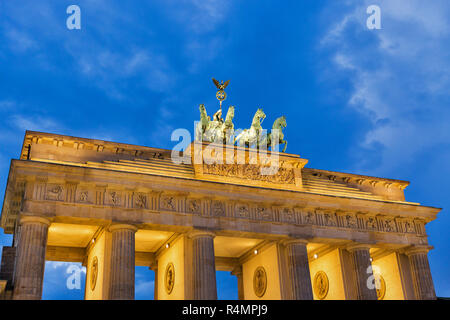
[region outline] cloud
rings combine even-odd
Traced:
[[[165,9],[169,16],[178,23],[184,25],[190,33],[203,34],[208,33],[216,29],[217,26],[225,20],[230,8],[230,4],[228,1],[214,0],[169,0],[164,2],[166,7]]]
[[[3,100],[1,101],[0,102],[0,111],[8,111],[12,110],[17,107],[17,103],[15,101],[11,100]]]
[[[425,149],[450,141],[450,132],[447,127],[450,122],[450,110],[448,106],[450,99],[450,62],[448,55],[450,44],[448,17],[450,13],[450,5],[444,1],[423,2],[417,1],[383,0],[378,3],[381,9],[382,30],[367,30],[366,25],[367,14],[365,10],[372,1],[352,1],[347,14],[333,24],[321,41],[322,49],[331,51],[334,70],[352,79],[351,94],[347,102],[349,106],[369,119],[371,127],[360,142],[359,156],[355,170],[364,170],[371,166],[370,172],[389,173],[421,153]],[[365,161],[368,153],[378,153],[379,159],[376,165]]]
[[[85,273],[86,273],[86,267],[82,267],[80,263],[69,262],[53,261],[46,261],[46,268],[49,268],[55,270],[62,270],[67,274],[72,273],[73,268],[75,265],[75,267],[79,268],[80,272]]]
[[[29,50],[37,49],[38,47],[37,43],[26,33],[20,31],[15,28],[9,26],[5,28],[6,30],[5,35],[8,41],[10,48],[15,52],[23,53]]]
[[[108,1],[80,1],[82,24],[81,30],[73,31],[67,30],[65,24],[65,10],[61,13],[60,8],[48,2],[37,3],[25,0],[21,7],[9,3],[5,4],[3,10],[9,17],[8,22],[0,23],[0,33],[7,41],[6,50],[12,53],[31,54],[36,62],[35,66],[47,70],[58,72],[70,70],[85,86],[93,86],[99,88],[109,97],[120,100],[128,97],[130,83],[138,87],[143,87],[156,92],[164,92],[171,89],[177,78],[177,74],[163,52],[155,47],[153,41],[143,41],[140,35],[134,36],[133,30],[135,26],[132,15],[122,8],[120,4],[115,4]],[[31,9],[24,16],[22,8],[27,6]],[[46,50],[54,45],[62,50]],[[90,19],[84,17],[95,18],[95,24]],[[124,30],[123,25],[131,27]]]
[[[135,294],[138,295],[148,295],[148,293],[153,291],[154,289],[154,281],[147,281],[137,280],[135,286]]]
[[[97,50],[81,52],[75,50],[68,49],[68,52],[73,52],[73,58],[78,64],[80,73],[89,79],[93,80],[91,83],[107,92],[108,95],[118,99],[124,99],[126,96],[125,88],[121,86],[121,79],[133,79],[138,85],[157,92],[164,92],[170,89],[174,85],[176,78],[176,73],[171,67],[165,56],[161,54],[156,54],[147,49],[137,48],[128,50],[125,52],[112,51],[99,45]]]
[[[62,126],[57,122],[51,118],[41,116],[37,115],[32,117],[28,117],[24,115],[20,114],[15,114],[10,116],[10,121],[12,126],[22,131],[28,130],[37,131],[44,131],[57,132],[63,130]]]

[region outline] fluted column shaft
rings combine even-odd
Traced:
[[[210,232],[194,231],[188,236],[192,239],[193,251],[193,300],[217,300],[216,275],[214,248],[214,234]]]
[[[428,248],[415,248],[405,253],[409,258],[414,288],[416,299],[421,300],[432,300],[436,299],[436,296],[430,268],[429,263],[427,256]]]
[[[353,270],[355,274],[356,281],[357,297],[358,300],[377,300],[377,294],[375,286],[372,288],[369,287],[368,282],[369,278],[373,275],[370,258],[370,247],[362,245],[356,245],[347,249],[352,253],[353,266]]]
[[[135,296],[135,233],[138,229],[131,225],[121,225],[114,225],[109,228],[112,236],[111,249],[111,266],[110,283],[109,300],[133,300]]]
[[[23,216],[20,221],[21,226],[17,251],[16,267],[14,285],[13,299],[18,300],[40,300],[42,296],[43,282],[45,264],[46,248],[48,233],[48,228],[51,222],[47,219],[42,217],[28,216]]]
[[[242,266],[238,266],[240,267],[236,267],[231,273],[233,275],[237,277],[238,285],[238,300],[244,300],[244,290],[243,275]]]
[[[158,277],[158,268],[156,267],[153,269],[155,274],[154,281],[154,300],[158,300],[158,293],[159,287],[158,289],[159,284]]]
[[[312,300],[313,296],[307,250],[307,242],[303,240],[293,240],[285,243],[286,251],[288,275],[289,275],[289,282],[291,285],[291,299],[296,300]]]

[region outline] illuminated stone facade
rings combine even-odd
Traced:
[[[20,159],[12,161],[0,223],[6,233],[14,234],[14,245],[3,248],[0,282],[4,298],[21,299],[41,299],[45,260],[79,262],[87,267],[85,299],[134,299],[134,266],[147,266],[155,271],[155,299],[217,299],[215,270],[229,271],[238,278],[239,299],[408,299],[435,299],[435,294],[427,257],[429,246],[425,229],[426,224],[435,219],[440,209],[406,201],[403,192],[409,182],[306,168],[307,160],[297,155],[279,153],[280,169],[273,177],[262,177],[257,174],[260,164],[255,150],[233,147],[227,152],[234,160],[242,156],[243,164],[212,164],[208,162],[218,154],[205,152],[205,145],[194,144],[193,158],[200,157],[201,162],[192,164],[172,162],[171,151],[125,144],[36,132],[26,132]]]

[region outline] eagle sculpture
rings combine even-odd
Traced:
[[[219,90],[224,90],[227,86],[229,84],[230,80],[228,80],[224,83],[222,80],[221,83],[217,80],[214,78],[212,78],[212,80],[216,86]]]

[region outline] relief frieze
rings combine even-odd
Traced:
[[[134,193],[133,196],[134,204],[133,202],[133,207],[135,208],[142,209],[146,209],[147,207],[147,195],[144,193]]]
[[[122,193],[118,191],[114,191],[110,190],[111,191],[107,191],[106,197],[106,201],[108,205],[115,206],[121,206],[122,204]]]
[[[272,174],[262,175],[261,172],[261,168],[264,168],[260,165],[252,164],[203,164],[203,173],[222,176],[233,177],[251,180],[256,180],[280,184],[295,184],[295,177],[294,172],[292,168],[285,168],[281,167],[277,170],[273,170]]]
[[[211,204],[211,210],[212,216],[218,217],[219,216],[225,216],[225,205],[223,201],[214,200]]]
[[[63,199],[63,187],[60,185],[50,185],[52,184],[48,185],[47,186],[45,198],[47,200],[58,201],[62,201]]]
[[[192,214],[200,214],[201,212],[201,200],[199,199],[188,199],[187,202],[187,211]]]
[[[295,214],[293,210],[289,208],[282,208],[280,212],[281,212],[281,221],[293,224],[296,222],[295,219]]]
[[[256,219],[258,220],[262,220],[271,221],[272,219],[272,212],[269,208],[261,206],[258,206],[256,209]]]
[[[237,204],[236,207],[236,217],[241,218],[250,218],[250,210],[248,205],[246,204]]]
[[[160,208],[164,210],[172,211],[176,211],[176,199],[174,196],[170,195],[161,195],[160,202]]]
[[[68,192],[65,185],[54,183],[48,184],[35,184],[35,190],[33,196],[37,198],[38,191],[42,189],[46,201],[61,201],[87,204],[104,205],[118,207],[124,207],[129,202],[127,206],[140,209],[144,209],[180,212],[216,217],[223,217],[231,215],[237,218],[264,221],[272,221],[276,220],[282,223],[301,225],[307,225],[353,229],[358,229],[377,232],[401,233],[425,235],[425,221],[417,218],[395,217],[380,214],[376,215],[357,212],[348,212],[339,210],[333,211],[328,208],[300,207],[292,207],[284,206],[276,208],[264,203],[250,203],[221,200],[205,200],[196,195],[192,198],[188,197],[182,200],[177,194],[158,193],[153,197],[151,192],[132,192],[128,197],[125,191],[111,189],[107,190],[96,187],[81,186],[72,191],[75,196],[67,197]],[[157,201],[159,196],[159,206]]]
[[[304,212],[302,214],[302,219],[304,224],[307,224],[312,225],[316,224],[316,215],[313,211],[309,210],[310,211]]]

